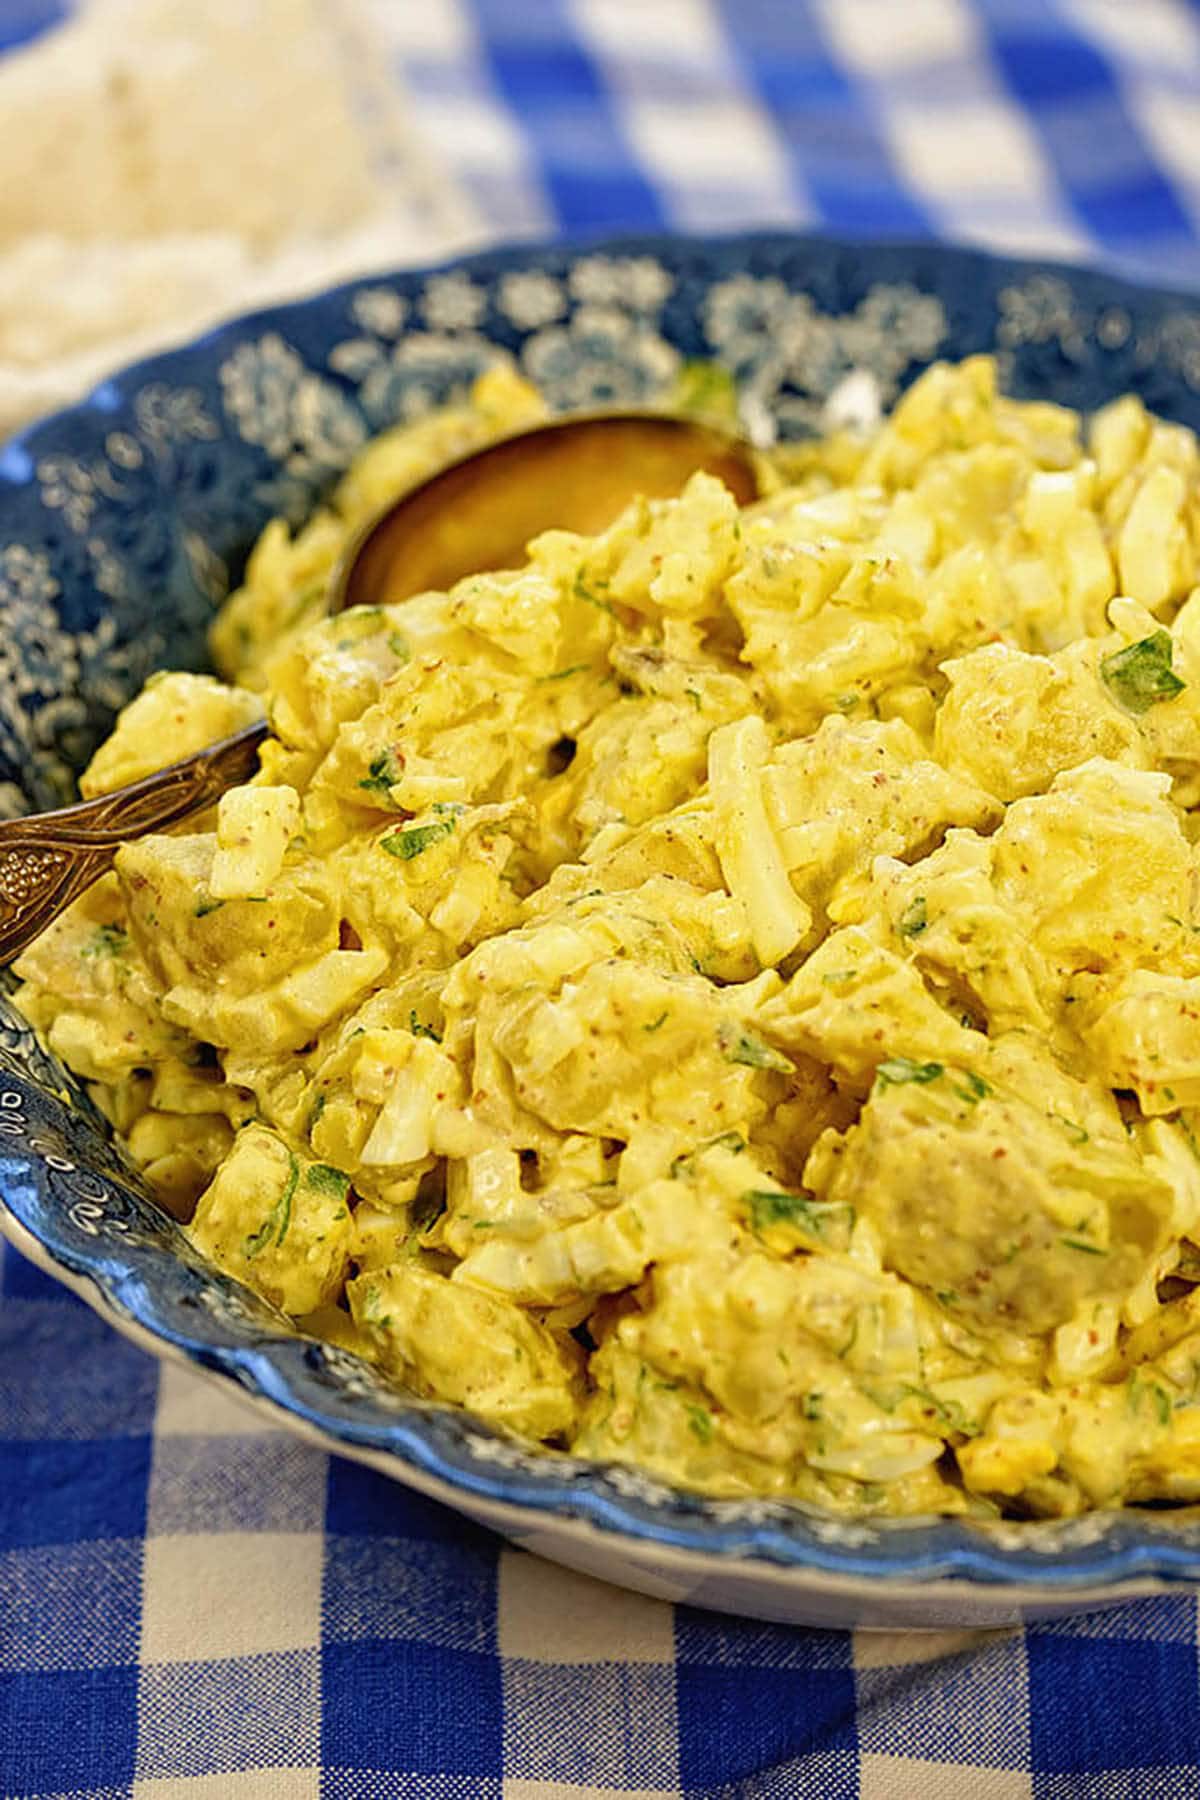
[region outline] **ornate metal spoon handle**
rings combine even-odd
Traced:
[[[216,801],[226,790],[246,780],[256,770],[258,749],[270,729],[260,721],[138,782],[76,806],[0,823],[0,967],[12,961],[68,904],[110,867],[121,843],[169,826]]]

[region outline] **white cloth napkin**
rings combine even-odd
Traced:
[[[399,72],[353,0],[89,0],[63,26],[0,62],[0,139],[4,144],[5,179],[0,185],[0,433],[79,395],[114,366],[188,336],[219,317],[385,265],[434,259],[482,240],[482,224],[467,198],[413,129]]]

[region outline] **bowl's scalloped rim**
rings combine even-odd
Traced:
[[[336,1455],[403,1483],[422,1495],[468,1515],[477,1522],[518,1542],[546,1518],[541,1510],[531,1518],[529,1506],[487,1491],[469,1492],[437,1472],[399,1458],[396,1452],[355,1441],[290,1408],[283,1397],[253,1382],[249,1368],[230,1369],[223,1357],[204,1361],[151,1328],[117,1302],[96,1274],[69,1270],[11,1213],[0,1195],[0,1237],[92,1309],[125,1340],[164,1363],[185,1370],[235,1400],[268,1427],[278,1427],[282,1407],[292,1434],[325,1454]],[[889,1574],[885,1586],[889,1610],[908,1605],[921,1612],[935,1590],[938,1614],[929,1630],[954,1621],[956,1605],[971,1624],[1000,1627],[1047,1611],[1102,1609],[1164,1594],[1200,1579],[1200,1554],[1194,1571],[1147,1570],[1097,1582],[1092,1571],[1071,1581],[1006,1580],[983,1583],[961,1571],[948,1576],[936,1570]],[[872,1601],[878,1577],[834,1567],[820,1568],[807,1559],[783,1561],[756,1556],[751,1546],[719,1548],[669,1540],[654,1530],[632,1532],[582,1512],[555,1508],[552,1521],[555,1537],[620,1554],[619,1541],[629,1537],[631,1551],[652,1551],[656,1569],[690,1583],[707,1575],[720,1582],[734,1568],[770,1585],[800,1586],[811,1599],[851,1607]],[[539,1540],[540,1553],[553,1556],[562,1547],[544,1537]],[[906,1618],[906,1628],[924,1628]],[[869,1620],[857,1628],[873,1629]]]
[[[766,226],[741,232],[685,233],[650,232],[581,234],[565,238],[536,236],[446,257],[436,262],[368,269],[329,288],[222,317],[200,333],[118,367],[73,402],[25,424],[0,443],[0,462],[6,450],[20,448],[80,413],[112,411],[111,393],[150,383],[178,358],[217,345],[227,334],[279,328],[316,307],[341,302],[363,287],[415,281],[450,272],[497,271],[529,261],[567,263],[585,253],[615,256],[662,254],[665,247],[685,244],[710,255],[742,247],[856,255],[880,253],[989,270],[1055,276],[1074,284],[1095,285],[1163,306],[1179,305],[1200,311],[1200,292],[1139,280],[1089,261],[1014,255],[984,247],[902,235],[874,237],[869,243],[834,233],[794,231]]]

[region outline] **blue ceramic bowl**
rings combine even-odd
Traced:
[[[997,351],[1008,390],[1089,409],[1128,389],[1165,414],[1200,429],[1200,303],[1093,274],[936,247],[870,246],[758,235],[714,241],[663,238],[488,253],[440,270],[378,277],[224,325],[200,341],[122,372],[78,406],[29,430],[0,454],[0,811],[61,803],[119,706],[157,666],[203,667],[205,628],[262,524],[276,512],[300,520],[372,432],[453,398],[503,349],[562,407],[640,400],[658,391],[683,358],[718,358],[733,371],[749,408],[792,436],[813,427],[829,394],[854,370],[869,370],[887,404],[931,359]],[[397,1394],[352,1356],[296,1336],[249,1294],[198,1260],[126,1166],[96,1111],[0,996],[0,1223],[20,1248],[156,1353],[184,1358],[331,1449],[364,1460],[561,1561],[652,1592],[767,1617],[840,1625],[990,1623],[1103,1603],[1200,1578],[1200,1519],[1184,1513],[1114,1513],[1058,1525],[846,1524],[774,1503],[715,1503],[666,1489],[633,1473],[529,1452],[463,1415]]]

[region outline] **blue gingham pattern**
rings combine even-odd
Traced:
[[[994,1634],[834,1634],[741,1622],[626,1594],[542,1564],[403,1489],[274,1431],[182,1370],[159,1367],[11,1252],[0,1253],[0,1797],[9,1800],[335,1800],[416,1795],[435,1800],[665,1800],[669,1796],[862,1796],[864,1800],[1116,1800],[1200,1795],[1200,1666],[1195,1599],[1182,1594],[1079,1620]],[[364,0],[419,118],[498,236],[669,226],[704,229],[786,222],[860,233],[968,238],[1010,249],[1105,260],[1147,277],[1200,284],[1200,12],[1179,0],[502,0]],[[33,36],[67,9],[55,0],[0,0],[0,51]]]
[[[0,1793],[8,1800],[584,1800],[799,1796],[822,1800],[1116,1800],[1199,1795],[1200,1680],[1195,1599],[1173,1596],[1021,1632],[830,1633],[740,1621],[622,1592],[540,1562],[403,1488],[270,1429],[188,1371],[163,1367],[123,1342],[76,1300],[9,1250],[0,1255]]]
[[[497,236],[663,227],[715,231],[781,223],[855,234],[954,238],[1012,252],[1105,262],[1134,277],[1200,284],[1200,13],[1194,0],[426,0],[365,0],[409,92],[423,132],[459,175]]]

